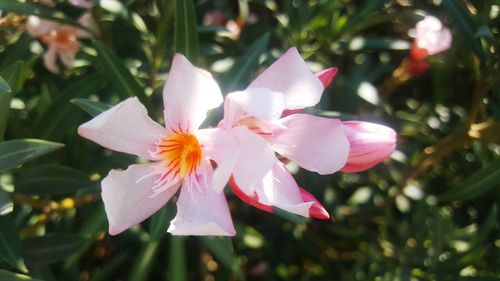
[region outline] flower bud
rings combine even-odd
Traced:
[[[347,163],[341,170],[343,172],[360,172],[371,168],[390,156],[395,149],[396,141],[396,134],[394,130],[388,127],[374,123],[354,121],[343,122],[344,131],[350,143],[350,150]]]

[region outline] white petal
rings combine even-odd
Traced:
[[[209,159],[213,160],[217,163],[217,167],[214,172],[213,177],[213,187],[216,192],[221,192],[227,184],[238,158],[239,152],[239,144],[237,138],[227,131],[219,128],[213,128],[209,129],[203,129],[196,132],[197,137],[203,149],[203,155]]]
[[[292,213],[300,215],[305,217],[309,217],[309,209],[314,203],[314,201],[305,202],[301,195],[299,187],[293,177],[281,162],[276,161],[272,168],[263,180],[262,185],[257,188],[257,192],[260,202],[265,204],[274,206]]]
[[[212,168],[208,160],[204,160],[197,171],[197,176],[190,176],[185,178],[177,204],[177,215],[171,223],[168,231],[174,235],[203,235],[226,236],[233,236],[236,232],[233,225],[226,199],[224,193],[216,193],[211,185],[212,181]]]
[[[344,132],[342,124],[339,120],[326,118],[305,114],[294,114],[283,118],[276,122],[277,126],[273,131],[273,135],[267,138],[275,151],[281,155],[293,160],[300,166],[308,170],[317,172],[321,174],[330,174],[336,172],[344,166],[347,160],[349,153],[349,142]]]
[[[135,96],[122,102],[102,113],[86,123],[82,124],[78,129],[79,135],[83,137],[91,140],[105,147],[116,151],[123,152],[140,156],[146,159],[155,160],[150,153],[156,149],[155,144],[165,133],[165,129],[160,125],[156,123],[148,117],[146,109]]]
[[[230,132],[239,140],[239,153],[237,161],[233,171],[233,177],[236,183],[245,194],[252,196],[254,193],[256,185],[261,183],[264,176],[268,173],[276,159],[274,152],[268,142],[261,137],[254,133],[244,126],[234,127]]]
[[[283,93],[286,97],[286,109],[299,109],[316,105],[320,100],[323,90],[323,86],[320,80],[311,72],[298,52],[296,48],[290,48],[286,53],[270,66],[251,83],[248,88],[266,88],[270,90]]]
[[[112,170],[102,182],[102,197],[109,223],[109,234],[116,235],[148,218],[161,208],[175,193],[180,185],[180,181],[174,182],[165,182],[158,186],[158,181],[161,177],[161,173],[158,173],[158,168],[153,164],[130,165],[127,170],[123,171]],[[153,189],[156,185],[158,189]]]
[[[227,128],[237,125],[238,120],[245,115],[250,115],[262,121],[269,122],[276,120],[280,117],[285,107],[285,97],[282,93],[269,91],[268,89],[262,88],[253,88],[242,91],[233,92],[227,95],[225,102],[224,115],[224,126]]]
[[[219,106],[224,101],[219,86],[207,71],[194,67],[183,55],[175,54],[170,71],[163,90],[163,94],[165,110],[165,121],[168,127],[174,130],[193,131],[199,127],[205,119],[208,111]]]

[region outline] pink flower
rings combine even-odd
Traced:
[[[373,167],[390,156],[395,149],[396,143],[396,135],[395,131],[388,127],[381,125],[372,123],[355,121],[348,121],[343,123],[345,135],[346,134],[350,144],[350,150],[348,159],[346,164],[340,171],[350,173],[363,171]]]
[[[38,38],[49,47],[44,55],[44,63],[48,70],[57,74],[60,70],[57,64],[57,58],[59,58],[66,67],[71,68],[74,62],[76,54],[79,50],[81,46],[78,38],[89,38],[90,34],[83,30],[72,26],[64,25],[51,21],[45,20],[35,16],[29,16],[26,26],[27,31],[33,38]],[[82,26],[88,27],[92,27],[93,22],[89,13],[85,13],[80,17],[79,22]]]
[[[273,206],[306,217],[329,218],[328,213],[314,197],[299,186],[285,167],[275,156],[275,152],[282,156],[295,161],[301,167],[324,175],[333,173],[341,169],[347,161],[349,152],[349,143],[340,120],[326,118],[304,114],[293,114],[282,118],[283,110],[299,110],[319,103],[324,87],[323,83],[329,84],[337,69],[332,69],[318,76],[325,79],[317,78],[308,68],[295,48],[291,48],[279,59],[254,80],[246,90],[228,94],[225,103],[224,119],[219,126],[226,129],[230,132],[236,128],[250,132],[253,136],[247,138],[253,140],[248,143],[240,140],[242,149],[234,167],[230,184],[236,195],[246,202],[258,208],[272,212]],[[264,143],[265,150],[257,150],[252,146],[258,143]]]
[[[416,26],[416,38],[411,50],[412,58],[413,60],[417,61],[425,59],[428,55],[434,55],[446,50],[448,50],[451,46],[452,39],[452,35],[449,29],[444,27],[440,21],[436,18],[432,16],[426,16],[423,20],[419,21]]]
[[[184,56],[177,54],[173,60],[171,69],[163,90],[165,127],[154,122],[147,115],[145,107],[135,98],[130,98],[122,102],[79,127],[78,134],[112,150],[133,154],[152,161],[151,163],[131,165],[124,171],[112,170],[102,182],[102,195],[109,224],[109,234],[115,235],[143,221],[162,207],[180,189],[176,216],[171,222],[167,231],[175,235],[235,235],[234,229],[224,193],[214,191],[223,189],[230,176],[236,152],[230,149],[238,146],[231,134],[219,128],[205,129],[198,129],[206,117],[208,111],[219,106],[223,101],[220,89],[209,73],[192,65]],[[212,167],[211,160],[217,164],[217,170]],[[240,130],[234,130],[234,135],[238,136]]]

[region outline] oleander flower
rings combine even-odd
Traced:
[[[434,55],[449,49],[451,47],[452,35],[449,29],[443,26],[440,20],[432,16],[426,16],[423,20],[419,21],[416,26],[416,37],[411,50],[411,56],[414,61],[419,61],[424,59],[428,56]]]
[[[73,66],[76,54],[80,49],[81,45],[78,39],[85,38],[90,38],[91,35],[83,29],[72,26],[60,24],[52,21],[42,19],[36,16],[29,16],[26,26],[26,30],[32,37],[40,39],[48,47],[44,55],[44,63],[47,69],[52,72],[57,73],[60,71],[57,61],[59,59],[67,68],[71,68]],[[94,27],[94,23],[89,13],[85,13],[79,18],[78,22],[83,26],[91,29]]]
[[[237,139],[246,140],[247,129],[236,128],[230,132],[219,128],[198,129],[206,117],[208,111],[219,106],[223,101],[220,89],[209,73],[192,65],[184,56],[178,54],[173,58],[172,66],[163,90],[165,127],[154,122],[147,115],[145,107],[135,98],[130,98],[122,102],[79,127],[78,132],[81,136],[112,150],[133,154],[152,161],[151,163],[130,165],[126,171],[112,170],[102,182],[102,195],[109,224],[109,234],[115,235],[143,221],[162,207],[180,188],[180,195],[177,201],[177,213],[167,231],[175,235],[235,235],[234,229],[224,193],[219,191],[226,185],[231,173],[238,146]],[[254,146],[256,150],[264,150],[257,142]],[[218,165],[214,171],[211,161]]]
[[[350,143],[350,151],[346,165],[340,170],[343,172],[350,173],[363,171],[371,168],[378,164],[390,156],[394,152],[396,145],[396,132],[392,129],[388,127],[374,123],[355,121],[347,121],[343,123],[344,131]]]
[[[230,185],[236,195],[246,202],[258,208],[271,212],[276,207],[306,217],[329,218],[329,214],[313,196],[298,185],[281,161],[275,156],[275,152],[282,156],[294,161],[303,168],[323,175],[333,173],[341,169],[346,163],[349,153],[349,143],[340,120],[320,117],[301,113],[297,113],[282,117],[284,110],[297,110],[316,105],[320,100],[325,85],[330,82],[337,70],[333,68],[316,76],[309,69],[295,48],[291,48],[279,59],[255,79],[245,90],[228,94],[225,101],[224,118],[219,126],[226,129],[242,127],[246,127],[267,144],[265,154],[259,153],[249,146],[242,150],[233,170]],[[261,168],[261,174],[248,175],[247,170],[257,166]]]

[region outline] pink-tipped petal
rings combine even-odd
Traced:
[[[239,151],[239,144],[237,138],[227,131],[219,128],[211,128],[209,129],[202,129],[197,131],[196,134],[199,141],[202,146],[204,156],[209,159],[215,161],[217,165],[213,175],[213,187],[216,192],[221,192],[228,182],[237,160]]]
[[[282,118],[277,122],[278,126],[273,131],[273,135],[268,138],[274,150],[281,155],[295,161],[300,166],[308,170],[317,172],[320,174],[331,174],[341,169],[346,163],[349,152],[349,143],[343,129],[342,124],[339,120],[326,118],[305,114],[295,114]]]
[[[159,185],[157,181],[161,178],[161,174],[153,164],[130,165],[127,170],[123,171],[111,170],[107,177],[102,182],[102,197],[104,204],[106,213],[109,223],[109,234],[116,235],[148,218],[161,208],[175,193],[180,186],[180,182],[165,182]]]
[[[334,67],[332,67],[319,72],[314,75],[320,80],[323,85],[324,89],[326,89],[330,84],[333,80],[338,72],[338,68]]]
[[[276,161],[271,169],[264,179],[261,187],[257,188],[257,192],[260,202],[277,207],[286,211],[292,213],[306,217],[309,217],[310,209],[315,203],[313,200],[306,201],[302,196],[299,187],[293,177],[286,168],[283,163]]]
[[[329,213],[327,211],[315,197],[303,188],[300,188],[300,192],[302,199],[306,202],[314,202],[314,203],[309,210],[309,215],[314,218],[321,219],[329,219],[330,217]]]
[[[238,158],[233,170],[233,177],[236,183],[244,193],[250,196],[254,194],[256,185],[260,184],[267,173],[268,173],[276,159],[274,152],[268,142],[261,137],[254,133],[244,126],[240,126],[232,129],[229,131],[238,139],[239,147]]]
[[[204,70],[194,67],[182,54],[175,54],[172,65],[163,90],[165,122],[167,127],[173,130],[191,131],[192,132],[200,126],[205,119],[208,111],[217,107],[224,101],[219,87],[210,74]]]
[[[354,121],[350,121],[342,123],[351,147],[348,160],[346,164],[342,169],[342,172],[358,172],[366,170],[378,164],[390,156],[395,149],[397,136],[394,130],[388,127],[374,123]]]
[[[155,143],[162,138],[165,133],[165,129],[160,125],[156,123],[148,117],[146,109],[135,96],[126,100],[118,104],[87,122],[81,125],[78,129],[79,135],[112,150],[136,155],[151,160],[157,160],[152,157],[151,152],[155,151],[156,147]]]
[[[175,218],[171,222],[168,232],[174,235],[203,235],[226,236],[233,236],[236,234],[224,193],[216,193],[211,185],[212,183],[212,168],[209,160],[204,160],[198,169],[195,176],[190,176],[185,178],[177,203],[177,213]]]
[[[238,125],[237,123],[242,116],[248,115],[256,118],[262,121],[269,122],[276,120],[280,117],[285,107],[285,98],[282,93],[269,91],[268,89],[262,88],[253,88],[242,91],[234,92],[227,95],[224,107],[224,125],[227,129]]]
[[[299,109],[316,105],[320,100],[323,90],[323,86],[320,80],[311,72],[295,47],[290,49],[270,66],[251,83],[247,88],[266,88],[270,90],[283,93],[286,97],[286,109]]]
[[[244,202],[254,207],[262,210],[266,212],[272,213],[274,212],[274,208],[272,206],[264,204],[259,202],[259,197],[256,192],[251,196],[248,195],[243,192],[239,186],[238,186],[233,177],[231,177],[229,182],[229,186],[230,186],[234,194]]]

